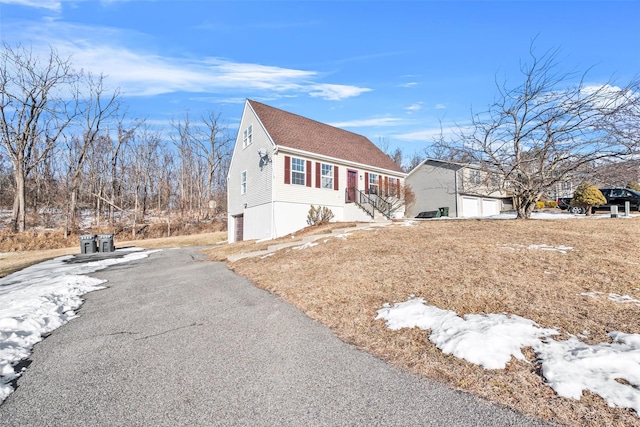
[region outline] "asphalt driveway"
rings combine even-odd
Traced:
[[[18,382],[18,388],[0,407],[0,426],[9,426],[339,426],[540,426],[545,424],[393,367],[339,340],[327,329],[276,297],[255,287],[247,280],[228,270],[224,264],[206,261],[196,249],[171,249],[152,254],[149,258],[111,267],[92,276],[109,280],[107,289],[88,294],[77,318],[55,331],[35,347],[29,368]]]

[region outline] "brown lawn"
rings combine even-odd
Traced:
[[[515,220],[442,220],[422,222],[415,226],[394,225],[380,229],[357,231],[345,239],[331,238],[319,240],[319,245],[303,250],[284,249],[269,257],[244,259],[231,264],[232,269],[249,278],[259,286],[281,296],[315,319],[332,328],[340,338],[408,370],[446,383],[452,386],[510,406],[526,414],[572,426],[640,426],[640,418],[630,410],[609,408],[602,398],[586,392],[580,401],[558,397],[536,372],[533,365],[534,353],[529,349],[525,352],[530,362],[511,361],[504,370],[488,370],[443,353],[429,341],[427,332],[416,329],[388,330],[383,321],[374,319],[382,304],[406,301],[409,295],[424,298],[428,304],[455,311],[460,315],[475,313],[511,313],[531,319],[544,327],[556,327],[565,336],[589,331],[589,342],[607,342],[609,330],[640,334],[640,306],[612,302],[605,294],[594,299],[580,294],[593,291],[640,297],[640,218],[627,219]],[[252,241],[218,247],[210,252],[213,259],[258,247]],[[573,247],[567,253],[527,248],[539,244]]]
[[[65,255],[76,254],[80,253],[79,241],[76,245],[77,240],[73,239],[69,239],[69,244],[74,244],[73,247],[42,250],[24,250],[0,253],[0,278],[29,266],[46,260]],[[227,236],[227,231],[191,235],[130,241],[121,241],[115,238],[115,244],[116,248],[120,248],[130,246],[136,246],[146,248],[161,248],[185,246],[204,246],[222,243],[226,242]],[[39,247],[43,246],[42,242],[38,242]]]

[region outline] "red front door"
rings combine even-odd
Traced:
[[[347,187],[346,202],[348,203],[356,201],[356,195],[355,190],[357,187],[357,180],[358,172],[354,170],[347,170]]]

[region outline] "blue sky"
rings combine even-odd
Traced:
[[[480,112],[495,98],[495,80],[520,83],[519,62],[526,59],[532,39],[539,54],[559,47],[558,62],[563,70],[589,71],[587,83],[600,84],[612,79],[622,85],[640,74],[640,1],[509,2],[453,1],[334,1],[142,1],[112,0],[98,1],[0,0],[0,36],[4,42],[31,45],[37,51],[51,45],[64,55],[71,54],[76,67],[107,75],[110,86],[122,88],[130,116],[144,118],[159,129],[187,112],[194,118],[210,110],[221,112],[234,135],[246,97],[367,136],[374,142],[386,137],[392,147],[401,147],[407,156],[423,149],[438,134],[441,122],[445,128],[469,122],[471,108]]]

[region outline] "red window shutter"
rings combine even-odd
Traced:
[[[285,170],[284,183],[286,184],[290,184],[291,174],[291,159],[289,156],[285,156]]]
[[[396,178],[396,197],[400,198],[401,197],[400,192],[400,179],[398,178]]]
[[[384,192],[386,197],[390,196],[389,195],[389,178],[390,177],[386,176],[384,178]]]
[[[381,195],[383,194],[383,179],[381,175],[378,175],[378,194]]]
[[[316,188],[320,188],[321,186],[321,164],[318,162],[316,162],[316,180],[315,184]]]
[[[311,169],[312,167],[312,162],[309,160],[307,160],[306,163],[306,185],[307,187],[311,187],[312,185],[311,181],[312,173]]]
[[[364,182],[365,190],[365,194],[369,194],[369,176],[368,172],[365,172]]]
[[[338,166],[334,166],[334,190],[339,190],[339,186],[338,175],[339,177],[338,170]]]

